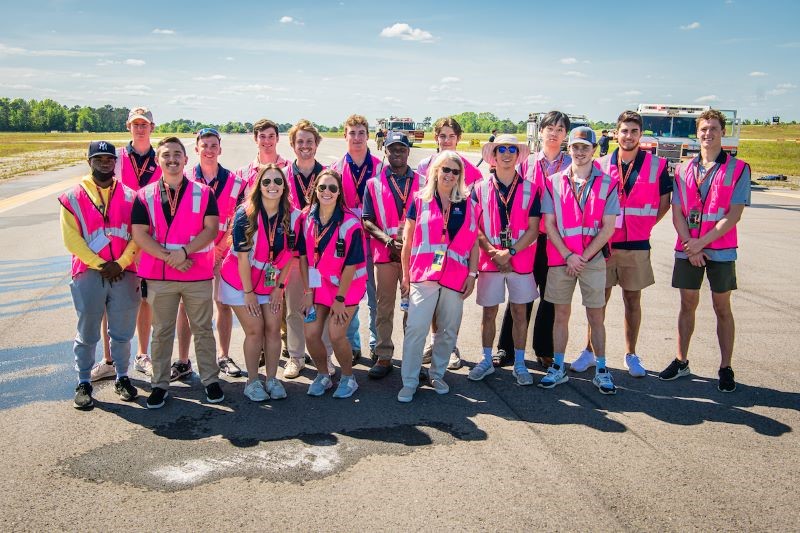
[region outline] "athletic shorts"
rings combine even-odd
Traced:
[[[561,266],[549,267],[548,272],[545,293],[545,300],[554,304],[568,305],[572,303],[572,298],[576,283],[579,283],[582,297],[582,306],[589,308],[601,308],[605,306],[606,269],[604,257],[599,252],[585,267],[579,276],[575,277],[567,274],[565,265]]]
[[[496,272],[480,272],[477,280],[476,301],[479,306],[486,307],[492,307],[505,302],[507,287],[509,303],[526,304],[534,301],[538,296],[534,274],[520,274],[513,272],[506,273]]]
[[[708,279],[712,293],[722,293],[737,289],[737,284],[735,268],[735,261],[728,261],[722,262],[707,260],[705,267],[697,267],[691,264],[688,259],[676,258],[673,271],[672,284],[673,288],[696,290],[701,289],[704,273]]]
[[[619,284],[625,291],[639,291],[655,283],[654,275],[650,258],[650,250],[635,250],[613,249],[610,257],[606,264],[606,288],[610,288]]]
[[[244,292],[233,287],[223,280],[219,284],[219,289],[220,301],[224,304],[232,306],[244,306]],[[256,294],[258,303],[261,305],[269,303],[270,300],[269,295],[264,295]]]

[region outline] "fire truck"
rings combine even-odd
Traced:
[[[696,156],[700,151],[700,145],[696,135],[696,119],[703,112],[711,109],[711,106],[655,104],[640,104],[637,109],[643,120],[643,133],[640,143],[640,147],[668,160],[670,174],[674,173],[674,168],[682,162]],[[722,149],[733,156],[737,155],[741,125],[735,110],[719,110],[726,116],[725,135],[722,139]]]
[[[541,140],[539,137],[539,129],[540,122],[547,113],[543,112],[535,112],[529,114],[527,125],[527,140],[529,148],[533,152],[541,150]],[[582,126],[589,126],[589,119],[584,115],[568,115],[570,122],[570,130]],[[562,144],[561,150],[566,151],[566,139]]]
[[[396,131],[402,132],[408,137],[409,141],[412,145],[416,142],[422,142],[424,135],[424,130],[418,127],[412,118],[403,118],[391,116],[392,117],[378,119],[378,127],[387,130],[387,132]]]

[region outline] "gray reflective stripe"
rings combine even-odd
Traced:
[[[183,247],[187,246],[187,243],[172,243],[168,242],[163,245],[167,250],[177,250]],[[202,249],[192,253],[204,253],[213,250],[213,242]],[[191,236],[188,241],[190,242],[197,236]]]
[[[226,220],[222,222],[219,222],[218,226],[218,230],[220,231],[224,231],[227,229],[228,221],[229,220]]]
[[[351,218],[339,226],[339,238],[344,240],[349,229],[358,224],[360,224],[359,220],[355,218]]]
[[[88,243],[92,242],[94,239],[104,234],[104,233],[103,229],[99,229],[83,238]]]
[[[290,221],[291,229],[293,232],[298,219],[301,215],[302,213],[300,210],[294,209],[290,215]]]
[[[270,262],[264,262],[251,258],[250,257],[250,261],[251,267],[254,267],[260,270],[263,270],[267,268],[270,264]],[[275,269],[276,274],[277,274],[281,273],[279,269]]]
[[[468,266],[468,257],[461,256],[456,252],[452,250],[448,249],[446,253],[447,258],[455,261],[464,266]]]
[[[493,214],[488,208],[489,202],[489,192],[491,184],[490,182],[491,178],[488,180],[484,180],[477,185],[480,189],[481,196],[480,196],[483,208],[482,211],[483,231],[485,236],[493,246],[497,246],[501,243],[499,237],[492,235],[491,229],[491,225]]]
[[[418,215],[417,221],[419,222],[423,217],[423,215],[429,215],[425,217],[425,223],[415,225],[421,228],[421,245],[425,245],[429,247],[430,245],[429,220],[428,222],[430,209],[429,208],[429,203],[425,202],[421,202],[421,209]]]
[[[132,189],[125,187],[123,187],[125,201],[128,202],[133,202],[135,198],[135,193]],[[121,182],[118,186],[122,186]]]
[[[733,181],[733,177],[736,166],[736,162],[735,158],[728,156],[727,165],[724,182],[724,186],[730,186]]]
[[[599,232],[599,228],[596,224],[595,227],[591,227],[589,228],[583,227],[581,233],[584,235],[592,236],[596,236]]]
[[[559,234],[563,237],[567,236],[565,232],[563,221],[561,193],[561,187],[563,184],[563,174],[560,173],[558,183],[556,183],[556,180],[552,180],[553,188],[553,201],[556,221]]]
[[[606,174],[610,174],[611,168],[611,156],[605,156],[599,160],[602,169]]]
[[[608,194],[608,191],[610,187],[610,182],[611,178],[609,174],[603,173],[603,177],[601,183],[599,194],[600,199],[605,200]]]
[[[522,193],[523,191],[522,200],[522,209],[526,211],[528,210],[531,199],[532,183],[527,181],[522,181]]]
[[[234,182],[231,191],[230,198],[237,199],[244,185],[242,179],[233,172],[229,173],[229,178],[232,177],[234,178]]]
[[[716,222],[720,220],[725,216],[726,212],[724,208],[718,208],[717,213],[711,213],[705,214],[705,213],[701,215],[701,221],[706,222],[706,221],[711,222]]]
[[[383,187],[382,180],[379,174],[374,181],[375,203],[377,203],[378,211],[380,219],[380,223],[385,227],[381,228],[382,230],[390,236],[396,235],[397,228],[390,228],[386,227],[387,221],[383,197]],[[391,233],[392,230],[395,233]]]
[[[659,163],[659,157],[650,154],[650,170],[649,183],[655,183],[658,177],[657,175],[658,171]]]
[[[421,254],[434,253],[440,251],[444,252],[447,248],[447,244],[445,243],[432,244],[427,242],[422,242],[417,246],[412,248],[411,253],[413,255]]]
[[[150,221],[153,229],[152,236],[157,240],[158,231],[157,226],[157,221],[158,217],[156,215],[154,198],[157,186],[148,188],[145,192],[145,199],[150,216]]]
[[[67,193],[67,198],[69,203],[72,208],[73,212],[81,226],[82,234],[87,236],[88,232],[86,223],[82,213],[76,196],[75,195],[73,189]],[[91,241],[91,239],[87,239],[87,243]]]
[[[202,196],[202,191],[201,187],[199,183],[193,182],[192,185],[193,189],[192,190],[192,213],[199,213],[201,204]]]
[[[367,273],[366,267],[362,267],[355,270],[352,280],[354,281],[361,278],[366,277]],[[340,278],[335,275],[331,275],[331,283],[338,287],[340,284]]]
[[[114,172],[115,176],[118,180],[122,181],[122,158],[128,156],[124,149],[125,148],[121,147],[116,149],[116,155],[117,155],[116,159]]]
[[[571,228],[565,229],[560,231],[561,236],[564,237],[570,237],[578,235],[582,235],[583,231],[583,227],[574,227],[576,228]]]
[[[623,209],[625,216],[657,216],[658,209],[651,206],[651,204],[645,204],[644,208],[630,208],[626,207]]]
[[[162,246],[168,250],[176,250],[180,249],[186,245],[183,243],[166,243]]]
[[[122,239],[129,240],[131,239],[131,235],[128,228],[128,224],[122,224],[122,226],[118,228],[114,227],[109,228],[106,230],[108,235],[117,237]]]

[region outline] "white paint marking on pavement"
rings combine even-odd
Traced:
[[[81,178],[81,176],[71,178],[43,187],[22,193],[0,200],[0,213],[2,213],[48,196],[52,194],[58,193],[68,189],[79,182]]]

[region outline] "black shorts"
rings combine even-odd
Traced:
[[[707,260],[705,267],[697,267],[691,264],[688,259],[676,258],[673,271],[672,286],[681,289],[699,290],[702,284],[704,272],[709,280],[711,291],[717,293],[722,293],[737,289],[735,266],[735,261],[728,261],[722,262]]]

